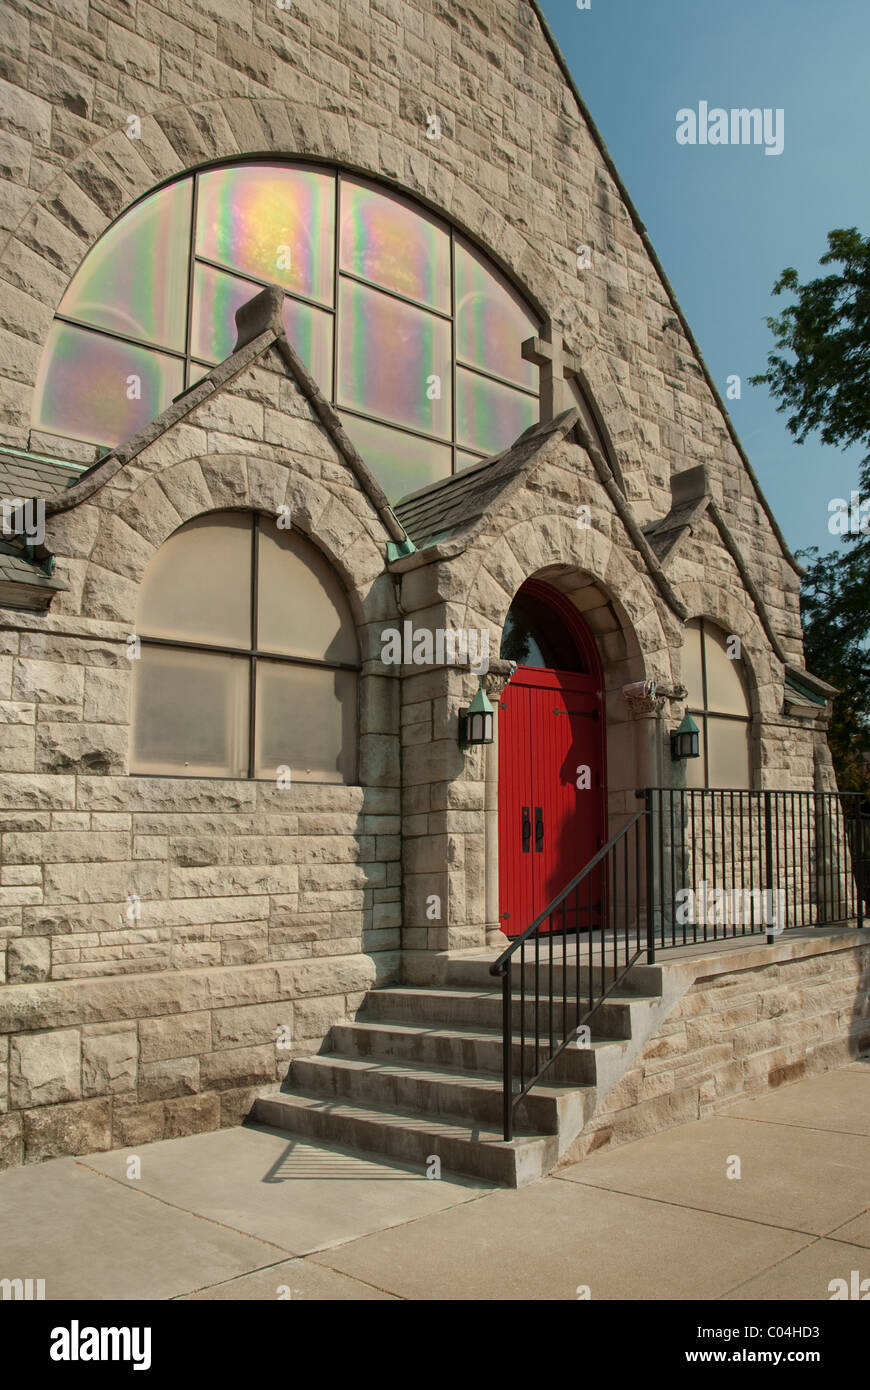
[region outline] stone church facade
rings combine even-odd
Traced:
[[[602,839],[637,810],[637,788],[676,785],[669,738],[687,709],[686,624],[740,639],[748,789],[834,790],[825,732],[827,688],[804,669],[798,598],[800,576],[633,207],[534,4],[303,0],[193,0],[187,5],[12,0],[6,10],[2,100],[3,204],[0,482],[5,496],[44,501],[44,538],[3,535],[0,572],[0,1154],[10,1164],[150,1141],[241,1122],[296,1060],[316,1055],[333,1027],[353,1018],[374,986],[443,984],[452,959],[505,944],[499,892],[499,744],[462,747],[458,719],[481,687],[497,709],[516,667],[499,655],[509,609],[529,580],[571,604],[598,652],[605,765]],[[65,294],[99,239],[141,199],[192,174],[255,161],[328,169],[399,199],[480,255],[534,322],[541,377],[534,423],[493,451],[482,444],[444,476],[404,489],[373,462],[286,324],[283,289],[256,275],[230,350],[129,435],[102,446],[52,424],[44,405],[51,338]],[[213,516],[288,521],[298,553],[329,569],[350,646],[334,667],[355,683],[344,769],[321,778],[271,764],[230,776],[151,772],[137,749],[145,592],[180,528]],[[848,1021],[867,946],[800,957],[830,990],[813,1014],[826,1064],[846,1057],[867,1021]],[[384,662],[384,632],[486,633],[491,657],[483,673],[468,661]],[[312,720],[312,695],[298,678],[300,728]],[[770,1018],[761,1019],[753,1057],[771,1047]],[[789,1058],[806,1056],[807,1037],[793,1036]]]

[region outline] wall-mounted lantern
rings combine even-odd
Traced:
[[[483,689],[479,687],[469,707],[459,710],[459,742],[461,746],[468,746],[490,744],[494,742],[494,709]]]
[[[672,760],[676,761],[700,757],[699,736],[699,730],[690,714],[686,712],[679,728],[671,734],[671,744]]]

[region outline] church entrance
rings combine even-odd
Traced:
[[[500,656],[517,662],[517,669],[500,697],[498,718],[499,908],[501,930],[508,936],[519,935],[598,851],[605,841],[605,788],[603,680],[595,641],[571,603],[557,591],[538,581],[527,581],[514,599],[505,626]],[[597,925],[601,917],[601,894],[593,880],[577,901],[572,893],[555,923],[571,931]]]

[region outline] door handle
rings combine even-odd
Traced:
[[[539,853],[543,850],[544,831],[543,812],[542,807],[535,807],[535,851]]]
[[[522,809],[522,853],[530,853],[531,833],[531,824],[529,807],[525,806]]]

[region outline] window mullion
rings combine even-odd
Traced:
[[[338,339],[340,326],[339,307],[340,287],[339,274],[340,252],[339,242],[341,230],[341,177],[340,170],[336,169],[335,175],[333,238],[333,301],[334,315],[332,329],[332,366],[331,401],[337,405],[339,396],[338,389]]]
[[[192,178],[188,256],[188,296],[185,335],[185,364],[184,381],[185,389],[189,389],[192,372],[191,362],[195,284],[195,268],[196,228],[198,205],[198,193],[199,175],[195,172]]]
[[[457,376],[457,354],[455,264],[455,234],[452,225],[450,231],[450,299],[451,321],[451,457],[452,471],[454,475],[458,472],[457,465],[456,406]]]
[[[249,692],[249,777],[253,780],[255,773],[256,702],[257,649],[258,645],[258,582],[259,536],[259,516],[256,512],[253,516],[252,531],[252,575],[251,598],[251,646]]]

